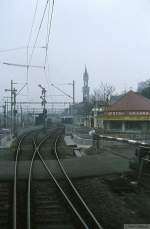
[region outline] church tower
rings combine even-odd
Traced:
[[[84,103],[88,103],[89,101],[89,89],[88,82],[89,78],[86,66],[85,65],[85,70],[83,76],[83,80],[84,84],[83,89],[83,101]]]

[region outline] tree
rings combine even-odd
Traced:
[[[150,89],[150,79],[149,79],[145,81],[143,81],[138,83],[138,87],[137,91],[140,93],[145,89],[149,87]]]
[[[94,92],[91,98],[92,102],[101,102],[105,104],[105,105],[109,105],[110,103],[111,98],[115,90],[115,87],[113,85],[106,83],[101,82],[98,88],[94,89]]]
[[[139,93],[145,97],[149,98],[150,100],[150,79],[149,79],[145,81],[143,81],[138,83],[138,91],[137,89],[138,93]]]
[[[150,99],[150,87],[148,87],[144,88],[141,92],[141,96],[142,94],[145,98],[146,97]]]

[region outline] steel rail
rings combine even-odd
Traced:
[[[25,135],[20,139],[18,144],[16,153],[15,158],[14,173],[14,178],[13,193],[13,229],[16,229],[17,227],[17,219],[16,221],[17,215],[17,200],[16,198],[17,194],[16,196],[17,186],[17,174],[18,160],[20,149],[22,143],[24,139],[27,135],[27,134]]]
[[[31,229],[31,185],[32,173],[33,165],[37,152],[42,144],[51,136],[47,135],[49,136],[44,137],[40,143],[39,143],[37,147],[36,143],[34,138],[33,141],[33,142],[35,149],[33,153],[33,156],[32,156],[30,165],[28,179],[27,194],[27,229]]]
[[[39,157],[48,173],[50,178],[52,178],[57,187],[63,196],[64,197],[71,208],[82,224],[85,229],[90,229],[89,227],[83,219],[82,217],[72,203],[64,191],[61,187],[56,179],[47,165],[45,161],[41,155],[41,154],[38,149],[37,154],[38,152]]]
[[[35,150],[32,157],[30,166],[29,171],[28,181],[27,202],[27,229],[31,229],[31,181],[33,165],[36,154],[38,154],[39,157],[44,166],[48,173],[50,177],[51,178],[52,178],[57,187],[66,200],[69,205],[75,214],[78,218],[85,229],[90,229],[79,213],[70,200],[64,191],[61,187],[56,179],[46,164],[43,158],[40,153],[40,148],[43,143],[51,136],[49,135],[48,134],[38,145],[37,147],[36,143],[34,139],[34,144]]]
[[[13,193],[13,229],[17,229],[17,192],[16,194],[17,190],[17,173],[18,161],[20,160],[18,160],[21,147],[21,145],[24,139],[29,133],[25,133],[27,134],[24,134],[22,138],[19,141],[16,152],[15,158],[14,173],[14,178]],[[33,132],[32,130],[31,132]]]
[[[17,184],[17,173],[18,159],[21,145],[24,139],[28,134],[28,133],[24,135],[19,142],[18,145],[15,158],[15,163],[14,180],[13,198],[13,229],[17,229],[17,208],[16,204],[17,202],[16,198]],[[28,178],[28,182],[27,203],[27,229],[31,229],[31,212],[30,199],[31,181],[32,170],[33,164],[37,151],[37,149],[50,137],[49,135],[45,137],[44,137],[38,146],[38,148],[36,149],[34,150],[33,155],[31,159],[31,163],[30,165]]]
[[[34,160],[37,152],[36,149],[35,150],[32,157],[30,165],[28,179],[27,194],[27,229],[31,229],[31,181],[32,169]]]
[[[61,187],[51,171],[48,167],[42,156],[40,152],[40,148],[43,143],[50,137],[52,137],[49,135],[43,138],[41,142],[37,145],[34,139],[34,145],[35,149],[33,153],[30,165],[28,178],[28,182],[27,201],[27,229],[31,229],[31,185],[32,173],[33,165],[35,158],[35,157],[37,153],[39,157],[44,166],[48,173],[50,177],[51,178],[52,178],[55,184],[64,197],[71,208],[80,221],[80,222],[85,229],[90,229],[89,227],[78,211],[73,204],[64,191]],[[17,227],[16,216],[17,218],[16,207],[16,192],[17,174],[17,170],[18,158],[20,150],[21,145],[24,139],[27,135],[26,133],[19,142],[17,149],[15,160],[15,167],[14,186],[13,205],[13,229],[16,229]],[[77,196],[85,207],[88,212],[94,220],[99,229],[103,229],[102,228],[98,222],[93,214],[87,206],[83,200],[79,193],[78,194]],[[61,168],[63,168],[63,173],[67,179],[67,180],[72,187],[75,193],[77,194],[76,192],[78,192],[74,186],[70,180],[68,176],[63,167],[62,165]],[[55,145],[55,154],[57,154],[57,146],[58,138],[60,137],[55,138],[55,140],[53,144]],[[60,159],[59,161],[59,165],[61,165]]]
[[[98,222],[96,218],[85,202],[73,184],[67,174],[66,171],[63,166],[58,156],[57,150],[57,146],[58,140],[60,136],[56,138],[54,143],[55,147],[55,155],[61,169],[61,170],[63,173],[69,184],[80,201],[90,216],[92,218],[98,229],[103,229],[99,222]],[[39,156],[44,165],[46,169],[52,177],[52,175],[53,175],[46,164],[41,155],[39,151],[38,152]],[[57,182],[56,178],[55,181]],[[88,228],[87,224],[86,225]],[[54,179],[54,176],[53,177]]]
[[[78,191],[77,190],[76,188],[70,179],[66,171],[59,158],[57,151],[57,147],[58,141],[60,137],[61,136],[58,136],[55,142],[55,155],[61,170],[68,182],[71,187],[76,195],[79,199],[85,208],[88,213],[95,223],[98,229],[103,229],[103,228],[98,221],[94,215],[85,202]]]

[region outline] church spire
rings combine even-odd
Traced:
[[[83,102],[89,102],[89,89],[88,82],[89,78],[87,68],[85,64],[85,70],[83,76],[83,80],[84,84],[83,89]]]
[[[88,75],[87,68],[85,64],[85,70],[83,76],[83,80],[85,80],[89,78]]]

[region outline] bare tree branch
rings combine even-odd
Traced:
[[[110,103],[111,98],[115,90],[115,87],[113,85],[106,83],[101,82],[98,88],[94,89],[94,91],[91,98],[92,102],[102,102],[106,104],[107,105],[111,104]]]

